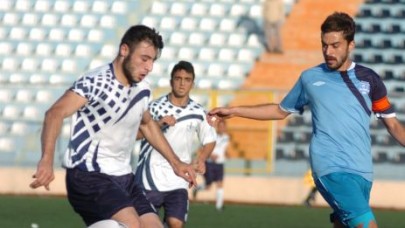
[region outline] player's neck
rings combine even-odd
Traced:
[[[189,98],[188,96],[180,97],[175,96],[173,93],[170,93],[168,97],[170,102],[174,105],[179,107],[183,107],[187,106],[188,102],[189,102]]]

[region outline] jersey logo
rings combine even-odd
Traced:
[[[361,94],[365,95],[369,94],[370,90],[370,83],[366,81],[360,81],[359,90]]]
[[[321,86],[327,83],[323,81],[318,81],[312,84],[315,86]]]

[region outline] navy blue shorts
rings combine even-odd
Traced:
[[[156,213],[153,207],[146,198],[142,189],[135,185],[133,173],[121,176],[110,176],[106,174],[95,172],[86,172],[75,169],[67,169],[66,174],[66,183],[68,200],[73,208],[83,219],[87,226],[101,220],[109,219],[120,210],[126,207],[134,207],[138,214],[141,215],[148,213]]]
[[[209,185],[217,181],[222,181],[224,177],[224,165],[222,164],[218,164],[211,162],[206,162],[206,172],[204,173],[205,183],[207,185]]]
[[[156,190],[150,191],[146,190],[146,196],[148,200],[152,203],[157,210],[163,207],[164,211],[164,220],[169,217],[173,217],[185,222],[187,221],[188,211],[189,206],[188,193],[187,189],[178,189],[171,191],[164,192],[154,191]]]

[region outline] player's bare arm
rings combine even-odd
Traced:
[[[64,118],[71,116],[74,113],[80,108],[87,103],[86,99],[71,91],[67,91],[63,96],[56,101],[46,113],[45,116],[41,138],[42,154],[41,158],[37,166],[37,170],[33,177],[35,179],[30,185],[31,188],[37,188],[43,186],[49,191],[49,184],[53,181],[54,177],[53,169],[54,155],[55,150],[56,140],[61,130]]]
[[[140,129],[143,135],[154,148],[161,153],[170,164],[177,175],[183,178],[190,183],[191,186],[196,185],[196,175],[193,169],[192,165],[186,164],[180,161],[180,160],[176,155],[170,146],[163,134],[159,126],[153,119],[151,115],[147,109],[143,115],[141,124]]]
[[[290,113],[282,110],[278,104],[257,104],[259,105],[243,106],[238,106],[226,108],[220,107],[222,108],[216,108],[212,110],[208,113],[208,120],[210,123],[215,122],[217,118],[221,118],[225,119],[235,117],[239,117],[258,120],[278,120],[286,118]]]
[[[198,154],[197,158],[195,162],[195,169],[197,173],[203,174],[206,172],[205,161],[210,157],[213,150],[215,146],[216,142],[214,141],[215,142],[208,143],[202,146],[202,147]]]
[[[395,118],[384,118],[383,121],[385,126],[390,134],[403,146],[405,146],[405,128],[398,119],[394,117]]]

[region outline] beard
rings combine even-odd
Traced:
[[[135,80],[131,72],[133,72],[133,70],[129,60],[130,60],[130,56],[129,56],[124,59],[122,67],[123,68],[123,72],[125,77],[131,85],[132,83],[136,83],[139,82]]]

